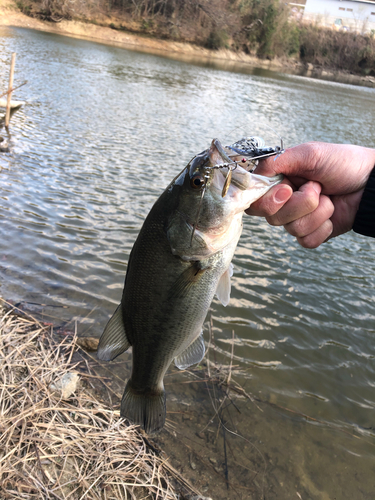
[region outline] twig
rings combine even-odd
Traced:
[[[42,474],[43,479],[48,485],[49,481],[49,480],[44,471],[40,460],[39,452],[37,446],[35,442],[32,443],[36,455],[38,464]]]
[[[71,364],[75,338],[67,336],[57,343],[50,333],[50,328],[41,327],[39,323],[0,308],[0,354],[2,361],[0,365],[0,448],[2,452],[0,460],[0,498],[47,498],[59,500],[80,499],[87,500],[137,498],[145,497],[174,500],[182,497],[178,489],[195,496],[202,495],[192,486],[165,460],[158,456],[159,450],[133,426],[126,426],[118,411],[114,411],[87,393],[84,387],[79,387],[67,402],[48,389],[51,383],[62,379],[77,363]],[[104,384],[104,378],[90,372],[89,379],[97,377]]]
[[[220,422],[222,429],[223,435],[224,455],[224,470],[226,485],[228,491],[229,489],[229,477],[228,462],[227,458],[226,439],[226,429],[223,421],[222,414],[222,410],[220,410],[219,419],[220,417]]]
[[[24,86],[25,84],[26,86],[27,81],[22,83],[21,84],[21,85],[16,86],[18,87],[14,87],[8,90],[2,94],[0,95],[0,99],[6,95],[10,94],[16,90]]]

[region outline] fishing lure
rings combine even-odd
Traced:
[[[232,172],[237,168],[240,163],[244,164],[249,162],[253,164],[254,168],[249,170],[251,173],[255,168],[261,159],[282,154],[285,151],[282,138],[280,136],[280,146],[273,147],[265,147],[265,141],[259,137],[254,136],[252,137],[245,137],[231,145],[223,148],[217,139],[214,140],[214,143],[217,148],[224,163],[206,167],[206,174],[204,177],[204,184],[202,187],[201,196],[194,224],[192,229],[191,244],[197,227],[203,199],[205,194],[207,182],[209,178],[209,171],[213,169],[228,169],[225,179],[221,195],[224,199],[229,189],[232,178]],[[236,157],[239,155],[243,156],[241,160],[232,160],[232,157]],[[233,153],[227,153],[225,149],[233,151]]]
[[[222,194],[222,198],[227,194],[231,181],[232,173],[237,167],[238,163],[244,163],[251,162],[255,167],[249,172],[252,172],[259,162],[259,160],[272,156],[277,156],[285,152],[282,138],[280,138],[280,146],[276,146],[275,148],[269,147],[265,147],[265,143],[263,139],[259,137],[245,137],[230,146],[225,147],[236,154],[227,154],[223,148],[218,148],[222,157],[225,161],[229,160],[225,163],[216,165],[210,168],[229,168],[224,183]],[[239,161],[231,161],[231,157],[239,155],[243,155],[243,158]],[[215,141],[217,147],[219,143]]]

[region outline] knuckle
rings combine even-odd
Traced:
[[[306,214],[310,213],[314,211],[318,208],[320,201],[319,195],[317,194],[315,190],[311,189],[310,195],[306,197],[305,202],[305,206]]]
[[[284,227],[288,233],[295,237],[300,238],[304,237],[306,234],[305,222],[304,218],[300,218],[288,224],[284,225]]]
[[[316,142],[309,142],[304,145],[305,147],[306,163],[311,166],[311,169],[313,169],[317,162],[320,156],[321,152],[321,146]]]
[[[329,197],[325,195],[321,195],[320,200],[320,206],[322,210],[323,210],[327,217],[328,218],[329,218],[333,215],[334,211],[334,205],[332,201]]]
[[[315,249],[327,240],[331,236],[333,229],[333,225],[331,221],[327,220],[315,231],[303,237],[297,237],[297,241],[302,247],[310,249]]]
[[[298,243],[304,248],[310,249],[314,249],[318,247],[323,241],[320,242],[316,241],[308,236],[300,238],[297,238]]]
[[[267,222],[272,226],[282,226],[283,224],[279,219],[277,215],[278,214],[274,214],[274,215],[266,217]]]

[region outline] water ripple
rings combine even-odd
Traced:
[[[28,84],[16,93],[28,103],[11,118],[11,153],[0,156],[0,259],[1,295],[14,300],[62,305],[58,318],[63,321],[78,320],[79,332],[89,326],[91,334],[98,335],[120,298],[129,254],[147,212],[169,182],[196,153],[208,147],[213,137],[229,137],[232,129],[237,128],[236,134],[261,134],[277,145],[279,138],[268,127],[273,127],[289,146],[310,139],[374,146],[375,128],[373,117],[374,89],[364,89],[266,72],[247,75],[188,65],[159,57],[26,30],[10,30],[0,40],[0,61],[6,63],[5,53],[17,52],[16,79],[28,79]],[[281,403],[306,413],[318,414],[328,422],[366,427],[373,417],[375,368],[374,290],[375,286],[374,242],[351,233],[333,240],[313,252],[302,248],[281,228],[272,228],[264,221],[245,216],[243,234],[235,256],[231,302],[226,309],[216,300],[212,305],[213,329],[218,355],[230,359],[232,337],[235,330],[234,358],[245,370],[251,390],[276,395]],[[33,313],[51,317],[49,309],[34,307]],[[0,86],[5,89],[7,82],[2,72]]]

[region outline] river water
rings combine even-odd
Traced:
[[[213,137],[238,139],[243,133],[263,136],[271,146],[279,143],[278,134],[288,147],[311,139],[375,147],[374,89],[334,83],[254,69],[236,73],[85,41],[22,29],[0,28],[0,89],[6,90],[11,52],[17,52],[15,83],[29,82],[14,95],[28,103],[11,118],[10,152],[0,155],[0,295],[46,320],[72,328],[76,322],[80,336],[98,336],[120,299],[130,250],[147,212],[168,183],[195,154],[208,147]],[[215,346],[214,355],[229,364],[234,343],[232,362],[237,366],[233,376],[248,393],[254,394],[259,404],[238,398],[237,407],[242,411],[227,424],[248,440],[233,437],[232,455],[228,455],[229,490],[220,467],[204,475],[202,442],[198,436],[189,443],[189,460],[181,467],[190,474],[192,456],[202,460],[202,469],[194,472],[199,486],[216,498],[221,498],[314,499],[375,499],[375,390],[374,241],[349,232],[315,250],[302,249],[282,228],[273,228],[261,219],[245,217],[243,234],[235,255],[231,302],[226,309],[215,300],[211,312]],[[209,422],[212,409],[207,393],[196,384],[180,395],[177,382],[167,385],[171,395],[168,410],[178,409],[183,398],[198,430]],[[203,448],[212,446],[211,464],[221,459],[219,443],[207,440]],[[185,425],[171,410],[170,419],[177,427]],[[165,436],[165,446],[172,446],[170,454],[183,461]]]

